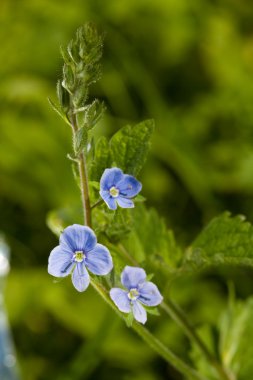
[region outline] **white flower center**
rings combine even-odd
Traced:
[[[84,253],[82,252],[84,251],[75,251],[74,258],[75,261],[78,262],[82,262],[85,258],[86,257]]]
[[[128,298],[131,300],[136,300],[138,298],[139,294],[138,290],[135,288],[131,289],[128,293]]]
[[[119,191],[116,187],[112,186],[114,187],[111,187],[109,191],[111,196],[114,198],[118,196],[119,195]]]

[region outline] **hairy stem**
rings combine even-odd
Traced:
[[[85,158],[83,153],[81,153],[79,157],[79,172],[80,176],[81,194],[83,206],[84,214],[84,224],[90,227],[91,227],[91,210],[89,196],[88,181],[86,163]]]
[[[91,227],[91,209],[89,196],[88,177],[86,163],[86,161],[84,153],[80,153],[78,159],[78,165],[80,180],[81,197],[82,201],[84,218],[84,225]],[[73,134],[74,136],[78,129],[78,128],[76,120],[76,115],[72,114],[70,120],[71,118],[71,123]]]

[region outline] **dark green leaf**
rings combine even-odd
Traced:
[[[244,216],[231,217],[229,213],[225,213],[220,216],[213,219],[193,243],[188,251],[185,266],[189,266],[193,269],[197,269],[205,266],[212,265],[228,264],[253,266],[253,227],[250,223],[246,221]]]
[[[117,132],[112,138],[110,142],[110,146],[112,157],[112,162],[113,162],[126,173],[132,174],[136,176],[140,171],[145,161],[150,145],[150,139],[154,129],[154,120],[147,120],[134,126],[128,126],[124,127]]]
[[[133,223],[132,231],[127,239],[124,243],[127,249],[131,251],[131,255],[139,262],[146,261],[150,263],[150,267],[167,271],[173,273],[176,269],[182,259],[182,253],[180,248],[176,244],[172,231],[168,230],[165,222],[154,209],[146,209],[144,204],[139,203],[132,211]]]
[[[111,166],[110,155],[110,153],[108,141],[105,137],[100,137],[102,138],[99,138],[95,146],[95,151],[93,160],[89,163],[89,168],[90,176],[90,180],[100,182],[101,177],[105,169]]]

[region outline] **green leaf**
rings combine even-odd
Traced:
[[[133,312],[132,312],[128,313],[128,314],[125,319],[127,326],[127,327],[131,327],[133,323],[134,319],[134,317]]]
[[[87,147],[88,139],[88,133],[86,128],[84,127],[78,129],[74,136],[74,150],[76,155],[78,156],[82,151],[86,151]]]
[[[168,230],[165,222],[154,209],[147,209],[144,204],[139,203],[132,211],[133,223],[133,229],[129,236],[123,243],[130,252],[131,250],[131,254],[138,262],[145,261],[150,265],[150,270],[158,269],[172,274],[180,264],[182,257],[181,249],[176,244],[172,231]]]
[[[99,138],[95,146],[94,153],[94,157],[90,163],[89,161],[89,176],[92,181],[95,181],[100,182],[101,177],[105,169],[111,166],[110,155],[108,140],[104,136]]]
[[[136,176],[140,171],[145,161],[150,145],[150,139],[154,129],[154,120],[146,120],[134,126],[128,126],[124,127],[117,132],[112,138],[110,142],[110,146],[112,157],[112,162],[115,162],[118,167],[122,169],[125,173],[132,174]]]
[[[253,339],[253,297],[243,302],[242,301],[230,304],[223,313],[216,326],[204,325],[199,328],[197,332],[201,338],[205,343],[209,350],[214,356],[218,355],[225,370],[229,374],[231,379],[246,380],[251,380],[253,372],[253,347],[251,343]],[[220,378],[204,357],[197,346],[193,343],[191,351],[191,357],[198,370],[210,380],[219,380]]]
[[[56,104],[49,98],[48,99],[48,100],[51,106],[54,110],[67,124],[71,125],[68,120],[65,114],[60,106]]]
[[[159,312],[158,308],[154,307],[155,308],[151,308],[145,307],[145,309],[147,312],[148,313],[152,315],[159,316],[160,316],[160,312]]]
[[[191,346],[190,355],[192,360],[199,372],[203,375],[208,379],[213,380],[220,380],[220,378],[214,369],[206,359],[202,352],[199,348],[194,341],[191,341]],[[204,324],[198,328],[196,332],[201,339],[205,344],[209,351],[215,358],[217,355],[217,329],[210,325]]]
[[[220,353],[224,367],[234,374],[234,378],[237,378],[241,380],[251,380],[253,372],[253,363],[252,359],[253,355],[253,347],[251,343],[253,339],[253,326],[252,322],[253,318],[253,298],[249,298],[246,302],[239,302],[234,305],[230,305],[223,315],[220,324]]]
[[[196,239],[188,250],[184,266],[193,269],[198,269],[204,266],[225,264],[253,266],[253,227],[250,223],[246,221],[244,216],[231,217],[229,213],[227,212],[213,219]]]
[[[85,114],[84,123],[86,125],[87,129],[92,129],[98,122],[101,118],[105,110],[105,106],[103,102],[101,102],[97,99],[96,99],[89,105],[88,105],[84,113]]]
[[[62,85],[60,80],[57,81],[56,89],[57,95],[59,102],[60,105],[65,114],[68,112],[70,104],[69,103],[69,94],[65,88]]]

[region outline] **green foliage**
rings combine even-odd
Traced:
[[[192,244],[187,253],[185,265],[190,266],[197,269],[205,266],[212,265],[230,264],[237,265],[244,265],[253,266],[253,252],[252,248],[253,244],[253,228],[251,224],[245,220],[244,216],[231,217],[229,213],[225,213],[218,217],[214,218]]]
[[[249,343],[253,336],[252,320],[253,316],[253,299],[249,298],[244,302],[236,302],[232,301],[222,314],[218,321],[216,326],[204,325],[197,330],[199,334],[210,350],[216,357],[220,359],[222,364],[229,375],[231,379],[246,380],[252,379],[253,367],[252,357],[253,353],[252,345]],[[191,353],[191,357],[198,369],[211,380],[219,380],[218,376],[207,361],[203,357],[197,346],[193,344]]]
[[[235,378],[239,380],[249,380],[252,378],[253,370],[253,363],[252,361],[253,349],[250,343],[253,338],[253,329],[252,325],[253,313],[253,299],[249,298],[246,302],[240,302],[230,305],[223,315],[220,324],[220,343],[219,347],[223,365],[227,368],[229,372],[233,373]]]
[[[112,158],[112,162],[115,162],[116,166],[122,169],[124,173],[128,173],[137,176],[144,164],[148,151],[150,147],[150,139],[152,135],[154,128],[154,120],[147,120],[134,126],[127,126],[123,128],[113,135],[110,141],[110,146]]]
[[[150,141],[154,128],[154,124],[153,120],[146,120],[134,126],[125,126],[113,135],[109,142],[105,137],[101,137],[98,141],[95,148],[95,154],[93,159],[90,163],[90,178],[95,181],[99,181],[105,169],[114,166],[121,168],[124,172],[129,174],[138,175],[145,162],[150,146]]]
[[[105,169],[111,167],[110,150],[107,138],[103,136],[101,136],[96,142],[94,155],[89,162],[89,177],[91,181],[94,181],[99,182],[103,173]]]
[[[157,271],[161,270],[171,274],[173,273],[179,265],[182,258],[182,252],[176,243],[174,237],[173,232],[167,228],[165,221],[159,216],[157,212],[153,209],[148,210],[143,204],[138,204],[132,212],[133,214],[133,228],[131,233],[124,243],[131,254],[137,261],[146,263],[150,268],[152,270],[156,269]]]

